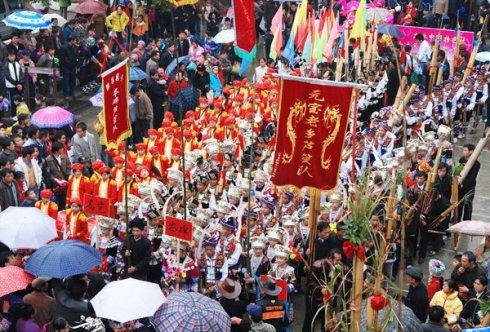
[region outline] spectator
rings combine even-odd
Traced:
[[[78,56],[76,48],[76,39],[73,37],[68,37],[66,45],[61,48],[59,54],[60,66],[61,72],[63,76],[63,94],[66,99],[73,99],[74,95],[74,91],[76,83],[76,70],[78,66]]]
[[[88,317],[93,316],[89,310],[89,303],[86,299],[87,283],[83,276],[77,275],[65,279],[62,284],[61,280],[53,279],[51,283],[53,287],[55,299],[55,304],[54,317],[62,317],[66,319],[69,325],[74,326],[78,325],[82,321],[81,316]]]
[[[74,36],[75,32],[75,24],[76,24],[75,20],[69,20],[65,25],[62,32],[61,41],[60,39],[61,45],[65,46],[68,43],[69,39],[70,38]]]
[[[93,162],[99,159],[99,151],[97,147],[97,143],[95,138],[93,134],[89,133],[87,129],[87,125],[83,122],[79,122],[76,126],[76,134],[72,138],[71,143],[73,151],[73,162],[80,162],[81,160],[85,160],[89,162]]]
[[[2,148],[2,152],[0,154],[0,158],[5,158],[11,162],[12,163],[14,162],[17,157],[16,153],[15,152],[15,146],[12,139],[7,137],[3,137],[1,138],[0,139],[0,147]]]
[[[422,323],[426,322],[427,316],[427,312],[429,303],[427,290],[426,286],[422,283],[423,274],[420,269],[415,267],[409,266],[405,272],[405,278],[409,286],[409,290],[405,300],[405,305],[411,309]]]
[[[203,55],[204,51],[203,47],[199,45],[198,41],[194,38],[192,38],[191,41],[191,45],[189,49],[188,56],[189,54],[189,60],[195,62],[199,62],[203,59]]]
[[[67,155],[62,153],[63,152],[63,148],[62,144],[58,142],[53,142],[51,150],[51,154],[46,158],[45,169],[45,174],[44,178],[48,187],[53,189],[56,194],[58,204],[61,210],[64,208],[66,195],[66,182],[70,174],[71,164],[69,160]]]
[[[206,70],[205,65],[201,64],[197,66],[197,72],[193,79],[193,84],[196,89],[199,90],[201,96],[205,97],[210,87],[210,78],[209,74]]]
[[[265,58],[260,58],[259,61],[259,66],[255,68],[254,81],[255,82],[262,82],[263,77],[264,77],[268,70],[266,60]]]
[[[136,116],[135,130],[134,137],[134,142],[138,143],[143,141],[143,135],[145,135],[152,126],[153,122],[153,107],[150,99],[146,93],[137,87],[133,86],[130,92],[132,96],[134,96],[134,105]]]
[[[429,300],[431,300],[435,293],[441,290],[444,280],[441,276],[445,270],[445,264],[439,260],[435,259],[431,259],[429,262],[429,271],[430,275],[427,287],[428,291]]]
[[[465,303],[469,299],[469,295],[470,291],[473,291],[474,281],[479,277],[485,275],[485,272],[477,265],[476,261],[476,257],[474,253],[469,251],[463,253],[460,264],[456,265],[451,275],[451,279],[453,279],[459,287],[459,296],[461,300]]]
[[[123,7],[119,5],[116,9],[117,10],[113,12],[108,16],[106,17],[105,22],[108,30],[110,30],[109,34],[112,38],[116,38],[123,47],[125,43],[126,34],[125,30],[130,20],[127,14],[123,11]]]
[[[20,316],[15,325],[17,331],[28,332],[40,332],[41,330],[39,325],[35,322],[33,318],[35,312],[33,306],[29,304],[22,304],[20,308]]]
[[[180,32],[178,36],[177,43],[176,41],[177,53],[178,57],[188,55],[189,53],[190,45],[189,41],[185,32]]]
[[[55,317],[51,325],[54,332],[68,332],[70,331],[70,327],[66,319],[62,317]]]
[[[470,298],[464,306],[460,316],[468,321],[472,324],[476,326],[480,324],[482,318],[480,311],[481,310],[480,301],[490,301],[490,295],[488,291],[488,280],[486,276],[480,276],[475,279],[474,284],[474,289],[469,294]]]
[[[130,277],[141,280],[147,280],[147,276],[151,255],[151,241],[141,235],[144,228],[144,224],[142,219],[136,218],[128,225],[131,230],[131,234],[127,236],[123,245],[122,251],[127,259],[127,271]]]
[[[170,43],[163,54],[158,63],[161,68],[166,69],[170,63],[176,59],[177,59],[176,53],[175,52],[176,48],[175,44],[171,43]]]
[[[156,70],[150,72],[150,79],[147,90],[150,99],[153,107],[153,128],[160,128],[163,120],[163,105],[165,101],[166,97],[165,85],[165,81],[160,78]]]
[[[6,209],[11,206],[20,206],[20,200],[19,193],[14,183],[14,173],[11,169],[5,168],[0,171],[1,182],[0,183],[0,210],[2,211]]]
[[[155,50],[153,50],[150,55],[150,59],[146,62],[146,72],[148,75],[147,81],[150,82],[151,80],[151,74],[149,74],[153,71],[157,71],[158,67],[159,67],[160,53],[159,51]]]
[[[37,200],[36,194],[33,189],[28,189],[24,194],[24,198],[21,204],[21,207],[35,207],[35,204]]]
[[[451,331],[443,326],[444,318],[444,309],[440,306],[433,306],[428,309],[429,315],[429,321],[426,323],[422,324],[423,328],[423,332],[449,332]]]
[[[42,181],[42,172],[40,166],[34,158],[35,151],[35,147],[32,145],[23,148],[22,157],[20,157],[15,160],[14,167],[16,171],[24,172],[26,178],[24,184],[25,188],[35,191],[36,197],[38,196]]]
[[[458,320],[461,312],[463,308],[463,305],[461,301],[458,297],[457,285],[455,281],[450,279],[444,281],[443,287],[441,291],[436,292],[434,296],[430,302],[430,306],[440,306],[444,309],[446,321],[451,325],[455,324]]]
[[[7,60],[8,60],[4,66],[3,70],[5,77],[5,85],[11,100],[16,95],[23,92],[24,73],[20,64],[16,59],[16,53],[11,51],[8,55]],[[14,103],[11,103],[11,107],[12,115],[15,115],[15,108]]]
[[[60,10],[60,14],[63,18],[67,19],[68,8],[71,4],[71,1],[69,0],[60,0],[59,3]]]
[[[20,43],[20,37],[21,33],[20,32],[16,32],[12,35],[10,43],[7,45],[7,49],[8,53],[12,53],[16,55],[17,55],[18,52],[24,49],[25,49],[24,45]]]

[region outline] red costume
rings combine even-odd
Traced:
[[[89,243],[89,234],[88,229],[87,218],[85,214],[81,211],[76,213],[71,209],[66,209],[66,229],[70,234],[69,239],[73,239],[87,243]],[[71,201],[80,205],[81,205],[81,201],[77,199]]]

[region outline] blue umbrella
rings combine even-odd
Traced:
[[[130,81],[140,81],[146,79],[147,79],[148,75],[143,70],[138,67],[130,67]]]
[[[166,74],[168,75],[172,75],[173,71],[177,68],[177,64],[184,63],[182,64],[187,65],[190,61],[188,56],[182,56],[177,59],[174,59],[167,67],[165,71]]]
[[[384,34],[387,35],[394,37],[402,37],[403,35],[403,33],[395,26],[391,24],[380,24],[376,27],[378,28],[378,33]]]
[[[95,266],[101,264],[101,253],[94,248],[82,242],[74,240],[64,240],[51,243],[38,249],[27,261],[24,269],[35,276],[41,276],[59,278],[65,278],[74,275],[86,273]]]
[[[13,13],[6,17],[3,21],[7,26],[13,27],[19,29],[29,30],[44,29],[51,27],[51,21],[44,18],[42,14],[30,11],[18,11]]]

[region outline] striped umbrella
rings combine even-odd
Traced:
[[[231,328],[231,322],[230,318],[221,305],[216,301],[195,292],[173,292],[161,306],[154,315],[152,321],[157,331],[162,332],[166,331],[181,332],[208,332],[215,331],[228,332]]]
[[[51,27],[51,21],[44,18],[42,14],[30,11],[18,11],[13,13],[6,17],[3,21],[7,26],[13,27],[19,29],[29,30],[44,29]]]
[[[34,277],[26,272],[22,268],[15,266],[8,266],[6,267],[0,268],[0,297],[26,288],[32,281]]]

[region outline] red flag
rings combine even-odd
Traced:
[[[165,235],[170,236],[186,241],[192,241],[193,230],[192,222],[168,216],[165,219]]]
[[[102,73],[103,112],[104,116],[104,130],[108,144],[114,145],[132,135],[129,117],[129,93],[128,88],[129,76],[127,63],[127,59],[117,65]]]
[[[336,187],[349,112],[349,108],[352,92],[352,87],[331,85],[336,82],[290,77],[282,77],[281,82],[281,99],[277,132],[276,150],[272,174],[272,180],[275,185],[293,185],[299,188],[307,186],[323,190],[330,190]]]
[[[106,198],[95,196],[88,194],[84,194],[83,207],[83,211],[88,214],[99,215],[109,217],[111,216],[110,209],[111,209],[110,200]]]
[[[253,52],[256,42],[255,15],[254,0],[234,0],[233,2],[235,27],[236,35],[236,46],[240,49],[249,53]]]

